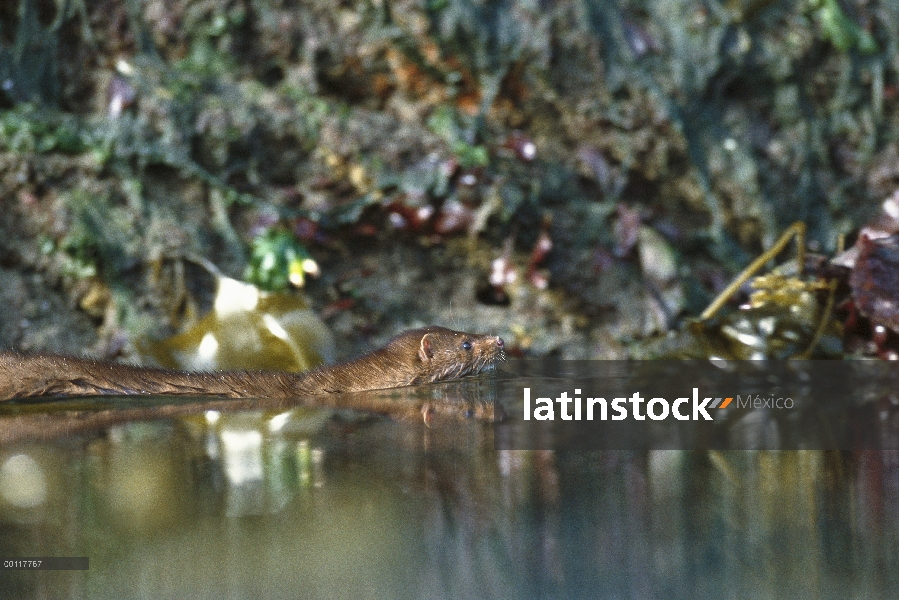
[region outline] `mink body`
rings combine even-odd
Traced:
[[[47,354],[28,355],[5,351],[0,353],[0,399],[110,395],[168,395],[211,396],[229,398],[280,398],[381,389],[439,381],[476,373],[504,356],[504,342],[500,337],[459,332],[441,327],[433,326],[403,332],[379,349],[349,361],[319,368],[301,374],[273,371],[243,371],[193,372],[151,368]]]

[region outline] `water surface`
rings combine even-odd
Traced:
[[[237,403],[210,411],[208,401],[109,399],[1,406],[0,414],[0,556],[90,556],[89,571],[2,572],[4,597],[147,598],[457,598],[464,597],[751,598],[892,597],[899,584],[899,452],[748,451],[730,452],[571,452],[494,450],[492,426],[475,420],[443,419],[426,426],[422,420],[374,418],[353,413]],[[471,380],[452,393],[482,395],[483,378]],[[422,391],[408,390],[396,397],[396,402],[420,402]]]

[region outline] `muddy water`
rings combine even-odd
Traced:
[[[491,425],[450,419],[431,424],[283,406],[210,410],[207,404],[152,399],[137,413],[134,399],[98,399],[70,403],[5,405],[0,410],[0,556],[88,556],[89,571],[0,571],[4,598],[455,598],[470,597],[751,598],[890,597],[899,589],[899,453],[754,452],[645,452],[565,453],[494,450]]]

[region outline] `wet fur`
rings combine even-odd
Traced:
[[[237,398],[279,398],[391,388],[440,381],[476,373],[505,356],[501,338],[453,331],[442,327],[428,327],[403,332],[379,349],[350,361],[320,368],[301,374],[271,371],[190,372],[151,368],[45,354],[25,355],[12,352],[0,352],[0,399],[105,395],[177,395]]]

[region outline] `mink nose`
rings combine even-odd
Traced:
[[[501,337],[497,337],[496,339],[496,343],[499,348],[504,348],[504,341]]]

